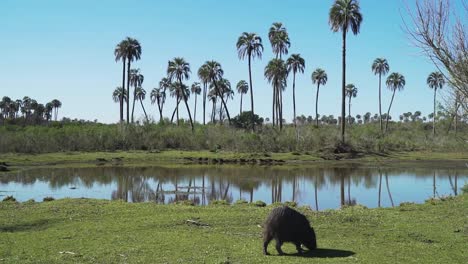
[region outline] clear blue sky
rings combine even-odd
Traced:
[[[142,59],[132,66],[140,68],[145,77],[143,87],[149,93],[165,75],[168,60],[177,56],[183,57],[191,64],[192,74],[189,84],[197,80],[196,71],[206,60],[218,60],[225,70],[225,76],[234,85],[241,79],[248,80],[247,62],[238,60],[235,44],[238,37],[244,31],[258,33],[263,39],[265,50],[262,60],[253,61],[253,81],[256,112],[264,117],[271,117],[272,88],[263,77],[264,66],[273,57],[267,35],[270,25],[274,22],[281,22],[286,26],[292,43],[290,53],[299,53],[306,61],[306,74],[297,76],[297,114],[314,115],[315,90],[310,77],[313,70],[320,66],[328,72],[329,82],[321,89],[319,113],[338,115],[340,110],[341,68],[341,35],[330,31],[328,23],[328,12],[333,0],[312,1],[308,0],[285,1],[279,0],[196,0],[151,1],[85,0],[78,1],[44,0],[40,1],[2,0],[0,4],[0,48],[2,55],[0,62],[0,96],[7,95],[15,99],[27,95],[44,103],[56,98],[64,104],[58,115],[113,123],[118,120],[118,105],[112,101],[111,94],[115,87],[121,85],[121,63],[115,63],[113,51],[117,43],[128,35],[138,39],[143,47]],[[391,114],[394,118],[403,112],[421,110],[424,116],[432,112],[432,93],[425,83],[428,74],[436,68],[413,47],[402,29],[401,14],[405,14],[404,2],[397,0],[360,0],[361,7],[364,18],[359,36],[348,35],[347,83],[353,83],[360,89],[352,104],[352,114],[378,113],[378,79],[371,71],[372,61],[378,57],[385,57],[389,62],[391,72],[397,71],[405,75],[407,84],[404,91],[397,94]],[[285,116],[290,123],[292,116],[292,81],[290,81],[284,99]],[[228,104],[233,116],[238,113],[240,95]],[[383,111],[387,109],[391,96],[390,90],[383,89]],[[150,114],[157,117],[157,107],[150,104],[149,96],[145,103]],[[170,115],[174,105],[174,99],[168,98],[165,115]],[[244,110],[249,108],[249,95],[244,99]],[[137,104],[136,116],[141,117],[142,112]],[[201,119],[200,111],[197,120]],[[193,97],[190,103],[193,107]]]

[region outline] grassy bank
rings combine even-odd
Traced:
[[[318,153],[300,152],[276,153],[239,153],[227,151],[212,152],[208,151],[186,151],[168,150],[155,152],[143,151],[88,152],[66,152],[35,154],[20,154],[14,153],[0,154],[0,162],[6,162],[10,171],[31,167],[49,167],[72,166],[76,167],[91,166],[144,166],[168,164],[176,165],[185,164],[214,165],[241,165],[245,164],[268,165],[287,165],[294,166],[298,165],[305,166],[330,165],[337,166],[349,163],[359,163],[363,165],[402,166],[406,163],[412,165],[416,162],[429,166],[434,165],[441,167],[445,164],[451,166],[464,166],[468,159],[468,152],[452,152],[446,153],[422,151],[408,152],[394,152],[386,154],[368,154],[352,157],[347,154],[339,155],[342,159],[338,161],[334,159],[330,160]]]
[[[316,212],[304,208],[300,209],[312,222],[317,234],[320,249],[304,256],[276,256],[273,243],[269,249],[273,256],[262,256],[261,224],[272,207],[268,206],[263,208],[244,204],[230,206],[216,205],[204,207],[195,207],[180,205],[158,205],[151,203],[130,204],[121,202],[79,199],[72,200],[68,199],[41,203],[26,203],[0,202],[0,260],[4,263],[215,263],[311,263],[356,263],[464,263],[467,258],[468,229],[465,222],[468,211],[468,196],[464,195],[442,201],[438,200],[421,205],[408,204],[395,208],[379,209],[349,208],[334,211]],[[286,253],[295,254],[294,246],[286,244],[282,247]],[[191,224],[186,220],[192,220],[201,225]]]

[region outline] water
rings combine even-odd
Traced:
[[[181,165],[177,168],[157,167],[140,167],[136,168],[120,167],[70,168],[50,168],[32,169],[0,176],[0,199],[10,194],[20,201],[34,200],[41,201],[44,197],[65,198],[93,198],[113,200],[120,199],[130,202],[143,202],[152,201],[160,203],[170,203],[180,200],[191,200],[198,205],[206,205],[212,200],[222,199],[231,202],[241,199],[252,201],[262,200],[267,203],[291,201],[295,201],[300,205],[306,205],[319,210],[338,208],[343,204],[361,204],[371,208],[398,205],[402,202],[413,202],[420,203],[429,198],[459,194],[461,187],[468,182],[468,169],[461,166],[440,168],[385,168],[348,166],[344,168],[327,167],[323,168],[296,168],[249,166],[228,167],[216,166],[197,167]]]

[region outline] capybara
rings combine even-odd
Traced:
[[[264,225],[263,239],[263,252],[266,256],[269,254],[267,250],[268,245],[273,238],[276,242],[276,249],[281,256],[283,253],[281,247],[284,242],[291,242],[295,244],[297,250],[301,255],[302,251],[301,244],[308,248],[310,251],[317,248],[315,232],[314,231],[306,217],[302,214],[287,206],[284,206],[273,209],[268,217]]]

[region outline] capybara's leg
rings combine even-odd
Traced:
[[[274,239],[276,240],[276,249],[279,255],[283,255],[284,254],[281,248],[282,244],[282,241],[278,238]]]
[[[300,255],[301,253],[302,255],[303,251],[301,245],[301,243],[299,242],[295,242],[296,249]]]
[[[269,255],[269,254],[267,250],[267,248],[269,244],[272,239],[272,237],[266,234],[267,235],[264,235],[263,251],[264,256],[265,255]]]

